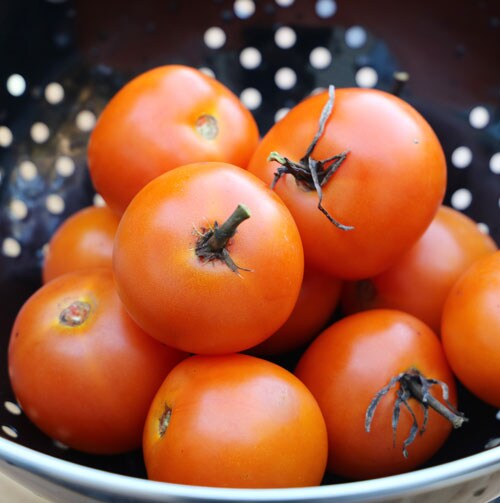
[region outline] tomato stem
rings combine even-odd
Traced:
[[[457,429],[469,420],[449,402],[448,386],[440,380],[426,378],[417,369],[411,369],[392,378],[386,386],[378,391],[368,406],[365,417],[365,430],[369,433],[376,408],[383,397],[395,386],[399,383],[399,388],[396,393],[396,399],[394,403],[392,420],[393,440],[394,446],[397,428],[399,421],[401,406],[405,407],[412,417],[412,425],[408,437],[404,440],[402,449],[404,457],[408,457],[407,447],[414,441],[418,433],[423,434],[426,429],[428,418],[428,412],[429,406],[448,420]],[[415,414],[409,402],[411,397],[422,407],[424,415],[422,426],[419,427]],[[444,404],[431,395],[430,389],[434,384],[441,387]]]
[[[222,260],[234,272],[241,270],[250,270],[237,266],[231,258],[227,249],[230,239],[235,235],[240,224],[251,216],[251,212],[247,206],[240,203],[233,212],[223,224],[219,226],[217,221],[215,221],[213,227],[200,235],[195,248],[195,252],[199,258],[207,261]]]
[[[277,162],[281,165],[274,174],[274,178],[271,184],[271,188],[274,189],[277,183],[282,176],[286,174],[291,174],[295,179],[297,183],[308,190],[316,190],[318,197],[318,209],[326,216],[328,220],[338,228],[342,230],[351,230],[355,227],[342,224],[331,216],[327,210],[322,205],[323,194],[322,189],[345,160],[350,151],[345,151],[341,153],[322,160],[315,160],[312,156],[313,151],[324,132],[327,122],[331,115],[333,108],[335,96],[334,91],[334,85],[329,85],[329,97],[327,102],[321,112],[318,129],[305,154],[298,162],[292,160],[276,152],[271,152],[267,160]]]

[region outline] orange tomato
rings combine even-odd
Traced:
[[[430,408],[426,430],[406,446],[408,457],[402,455],[406,440],[411,434],[413,417],[403,403],[399,403],[399,423],[394,434],[392,423],[398,396],[402,391],[402,381],[398,381],[380,400],[373,414],[370,431],[366,427],[368,409],[376,395],[396,377],[403,373],[412,374],[417,371],[427,379],[437,379],[447,384],[452,405],[456,405],[456,393],[454,379],[437,336],[422,322],[411,315],[393,310],[371,310],[346,317],[332,325],[316,338],[300,359],[295,373],[306,385],[317,399],[327,425],[329,444],[328,471],[352,479],[366,479],[394,474],[411,470],[428,460],[442,445],[452,429],[451,423]],[[422,408],[412,394],[407,399],[420,429],[424,421]],[[440,385],[432,385],[429,391],[437,399],[441,399],[442,391]]]
[[[110,101],[100,116],[90,138],[88,153],[89,168],[94,185],[113,211],[121,214],[135,194],[152,179],[171,169],[184,164],[205,161],[223,161],[245,167],[259,139],[258,129],[252,115],[232,92],[221,83],[193,68],[180,65],[168,65],[156,68],[139,75],[122,88]]]
[[[306,267],[301,288],[297,302],[292,313],[285,323],[272,335],[261,343],[250,350],[251,354],[258,355],[274,355],[298,349],[304,346],[314,338],[325,326],[332,317],[339,300],[342,282],[338,279],[327,275],[310,267]]]
[[[370,279],[344,283],[342,295],[342,305],[346,315],[363,310],[377,308],[389,308],[398,309],[414,315],[429,325],[436,333],[440,334],[442,309],[447,296],[451,288],[460,275],[479,258],[496,250],[497,246],[491,237],[481,232],[474,221],[465,215],[451,208],[442,206],[424,234],[411,249],[395,261],[391,267],[382,273]]]
[[[108,454],[123,452],[137,448],[141,445],[143,425],[152,399],[168,372],[186,355],[161,344],[143,332],[128,316],[115,291],[111,268],[97,268],[72,272],[52,280],[31,296],[21,309],[12,328],[8,356],[8,370],[13,390],[27,417],[47,435],[73,448],[89,453]]]
[[[44,283],[65,273],[89,267],[105,266],[111,268],[112,264],[112,252],[115,234],[119,223],[118,217],[107,207],[87,207],[75,213],[62,223],[50,240],[47,254],[43,262],[42,273]]]
[[[198,163],[177,168],[153,180],[136,196],[123,215],[116,236],[113,261],[117,287],[121,298],[132,317],[144,330],[164,343],[188,352],[208,354],[238,352],[252,347],[271,335],[284,323],[291,313],[298,297],[303,275],[303,252],[299,234],[293,218],[279,197],[252,174],[235,166],[222,163]],[[251,216],[240,223],[234,234],[225,235],[224,243],[215,243],[214,238],[222,234],[223,225],[241,204],[248,206]]]
[[[345,279],[360,279],[375,275],[388,268],[395,259],[412,246],[430,224],[443,199],[446,182],[446,160],[441,146],[431,127],[415,109],[396,96],[374,89],[347,88],[336,90],[333,109],[312,152],[308,153],[312,140],[318,132],[318,123],[328,99],[326,92],[307,98],[295,107],[264,136],[251,159],[248,169],[270,185],[275,178],[275,173],[282,168],[278,162],[269,159],[271,152],[278,152],[287,163],[296,163],[297,175],[286,173],[276,181],[274,189],[287,205],[295,219],[302,238],[306,262],[331,275]],[[318,208],[319,199],[311,172],[311,164],[317,165],[318,179],[322,193],[322,205],[327,213],[340,224],[352,228],[346,231],[333,224]],[[315,162],[330,159],[323,164]]]
[[[318,485],[323,478],[327,454],[327,439],[324,421],[317,403],[305,386],[292,374],[280,366],[248,355],[234,354],[221,356],[195,356],[187,359],[172,370],[155,396],[148,415],[144,432],[143,449],[148,477],[155,480],[193,485],[242,488],[263,488],[294,487]]]
[[[452,288],[446,301],[443,310],[441,335],[445,353],[456,376],[470,391],[482,400],[496,407],[500,407],[500,324],[500,251],[477,260],[459,279]]]

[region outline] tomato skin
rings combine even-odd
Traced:
[[[444,349],[450,364],[457,378],[474,394],[482,400],[496,407],[500,407],[500,340],[498,336],[500,328],[499,302],[500,294],[500,251],[477,260],[455,283],[448,296],[443,310],[441,335]]]
[[[170,369],[187,355],[162,345],[140,330],[126,313],[115,291],[111,269],[97,268],[73,272],[59,277],[48,283],[30,297],[20,311],[13,326],[8,355],[8,367],[13,390],[27,417],[49,436],[81,451],[99,454],[113,454],[135,449],[141,445],[143,425],[151,400]],[[60,312],[75,301],[87,302],[91,306],[88,318],[80,326],[67,326],[60,321]]]
[[[76,212],[63,222],[53,235],[49,243],[48,253],[45,257],[42,269],[42,275],[44,283],[65,273],[89,267],[99,267],[103,266],[111,268],[112,264],[112,252],[115,234],[119,223],[118,217],[107,207],[94,207],[86,207]]]
[[[90,138],[88,153],[89,168],[94,185],[113,211],[121,214],[135,194],[147,183],[164,172],[184,164],[205,161],[223,161],[245,167],[259,139],[257,126],[251,114],[231,91],[218,81],[193,68],[180,65],[168,65],[156,68],[139,75],[123,87],[110,101],[100,116]],[[211,115],[217,122],[217,135],[213,138],[203,136],[196,127],[197,121]]]
[[[331,318],[339,301],[342,282],[337,278],[331,277],[310,267],[305,267],[303,281],[297,302],[292,313],[285,323],[270,337],[250,350],[253,355],[274,355],[298,349],[310,342],[326,325]]]
[[[479,258],[496,250],[497,246],[491,237],[481,232],[473,220],[456,210],[442,206],[426,231],[413,247],[395,261],[390,268],[375,277],[357,282],[345,282],[342,293],[342,307],[347,315],[363,310],[377,308],[388,308],[397,309],[410,313],[425,322],[439,335],[441,327],[441,316],[444,303],[451,288],[460,275]]]
[[[327,442],[325,424],[317,403],[306,388],[294,375],[278,365],[247,355],[233,354],[221,356],[195,356],[187,359],[176,367],[165,380],[152,403],[144,431],[143,451],[149,478],[168,482],[220,487],[259,488],[311,486],[320,484],[325,469],[327,453]],[[164,434],[160,435],[159,426],[167,405],[171,409],[170,421]]]
[[[238,167],[221,163],[198,163],[177,168],[150,182],[134,199],[122,217],[116,237],[113,260],[116,282],[120,296],[132,317],[145,331],[168,345],[191,353],[212,354],[238,352],[254,346],[269,336],[284,323],[292,311],[299,293],[303,275],[303,251],[297,227],[286,207],[278,197],[253,175]],[[195,248],[201,231],[223,223],[240,203],[247,204],[252,215],[239,226],[227,249],[232,259],[241,269],[235,273],[222,261],[206,262],[196,255]]]
[[[399,98],[379,90],[347,88],[336,90],[332,114],[311,156],[318,161],[349,150],[346,159],[323,188],[323,205],[333,218],[345,225],[355,226],[353,230],[346,231],[338,229],[318,210],[318,194],[300,187],[291,174],[286,174],[275,184],[275,190],[289,208],[297,223],[303,242],[306,262],[332,275],[345,279],[361,279],[380,273],[417,240],[431,222],[444,197],[446,182],[446,163],[444,153],[433,130],[417,111]],[[251,159],[248,169],[270,185],[279,163],[267,160],[270,153],[275,150],[287,158],[297,161],[303,157],[318,128],[318,121],[327,99],[326,92],[305,99],[295,107],[265,135]]]
[[[425,434],[419,435],[408,448],[409,457],[405,458],[402,453],[403,440],[407,437],[412,423],[410,413],[402,406],[394,447],[391,423],[396,391],[395,387],[381,400],[375,412],[370,432],[365,432],[365,413],[372,399],[395,376],[412,368],[419,370],[425,377],[442,380],[449,386],[451,403],[456,404],[456,393],[454,379],[446,360],[438,338],[427,326],[413,316],[393,310],[372,310],[349,316],[335,323],[318,336],[304,353],[296,369],[296,374],[312,392],[319,404],[327,425],[329,441],[328,471],[352,479],[367,479],[409,471],[426,461],[441,447],[451,430],[451,424],[431,409]],[[423,414],[415,400],[411,400],[418,424],[422,426]],[[436,398],[441,398],[441,390],[436,385],[430,390]]]

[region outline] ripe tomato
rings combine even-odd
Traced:
[[[346,317],[332,325],[316,338],[303,355],[296,369],[296,374],[306,385],[317,399],[327,425],[329,444],[328,471],[352,479],[363,479],[379,477],[411,470],[429,459],[441,446],[451,431],[452,425],[433,410],[429,410],[425,432],[405,447],[405,441],[412,433],[413,418],[403,403],[397,403],[398,394],[402,393],[403,381],[398,381],[380,400],[373,414],[370,432],[366,431],[366,413],[376,394],[402,373],[412,374],[417,371],[426,378],[440,380],[448,386],[451,404],[456,404],[455,383],[437,336],[421,321],[408,314],[392,310],[371,310]],[[410,395],[406,399],[421,429],[424,420],[422,408]],[[400,414],[394,441],[392,424],[395,405],[399,407]],[[439,385],[433,385],[429,391],[435,398],[441,398],[442,392]],[[403,446],[408,450],[408,458],[403,455]],[[457,415],[457,423],[464,419]]]
[[[299,293],[303,274],[303,252],[299,234],[293,218],[281,200],[255,176],[236,166],[220,163],[198,163],[177,168],[153,180],[134,199],[122,217],[116,237],[113,261],[118,292],[130,314],[143,329],[164,343],[188,352],[208,354],[238,352],[254,346],[269,336],[284,323],[292,311]],[[230,231],[219,244],[213,239],[222,235],[226,222],[241,203],[249,208],[251,216],[239,225],[233,238]]]
[[[59,277],[48,283],[29,298],[20,311],[12,329],[8,355],[8,367],[13,390],[27,417],[49,436],[73,448],[90,453],[109,454],[127,451],[140,446],[144,421],[151,401],[167,373],[186,355],[162,345],[144,333],[127,315],[115,291],[111,269],[97,268],[73,272]]]
[[[500,339],[498,335],[500,328],[500,251],[477,260],[457,281],[450,292],[443,309],[441,337],[446,355],[457,378],[474,394],[482,400],[496,407],[500,407]]]
[[[166,65],[143,73],[124,86],[110,101],[99,118],[90,138],[88,153],[89,169],[95,186],[112,210],[122,213],[132,198],[146,183],[170,169],[185,164],[203,161],[223,161],[245,167],[259,139],[258,129],[251,114],[234,94],[221,83],[193,68],[177,65]]]
[[[390,268],[373,278],[356,282],[346,282],[343,287],[342,304],[344,311],[348,314],[372,308],[389,308],[398,309],[414,315],[429,325],[436,333],[440,334],[442,309],[447,296],[455,281],[474,261],[483,256],[494,252],[498,248],[491,237],[481,232],[474,221],[454,209],[442,206],[424,234],[410,250],[396,260]]]
[[[297,302],[292,313],[285,323],[270,337],[250,350],[251,354],[258,355],[274,355],[298,349],[310,342],[325,326],[332,317],[339,300],[342,282],[338,279],[327,275],[310,267],[306,267],[300,292]]]
[[[275,179],[275,173],[281,173],[282,166],[269,158],[271,152],[278,152],[280,156],[272,155],[296,171],[296,176],[288,172],[276,181],[274,188],[293,214],[302,237],[306,262],[332,275],[346,279],[361,279],[380,273],[417,240],[431,222],[444,196],[446,181],[446,162],[440,143],[429,125],[417,111],[404,101],[388,93],[371,89],[348,88],[337,90],[332,112],[326,121],[322,134],[318,129],[318,123],[328,99],[326,92],[308,98],[296,106],[266,134],[251,159],[248,169],[270,185]],[[322,205],[331,218],[351,230],[338,229],[318,208],[319,199],[311,171],[315,165],[323,197]],[[313,148],[312,140],[318,132],[319,139]]]
[[[148,478],[156,480],[205,486],[253,488],[294,487],[318,485],[323,477],[327,455],[327,440],[325,424],[317,403],[305,386],[292,374],[280,366],[248,355],[233,354],[221,356],[194,356],[180,363],[167,377],[153,400],[146,422],[143,440],[143,449]]]
[[[43,281],[46,282],[65,273],[89,267],[105,266],[111,268],[112,264],[112,252],[115,234],[119,223],[118,217],[107,207],[89,207],[78,211],[67,219],[56,231],[50,240],[47,254],[44,260],[42,271]]]

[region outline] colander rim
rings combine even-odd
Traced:
[[[148,496],[154,498],[169,496],[174,497],[233,502],[240,501],[294,501],[308,499],[317,501],[333,497],[348,501],[353,498],[416,493],[423,487],[427,490],[446,487],[492,473],[500,470],[500,446],[450,462],[401,474],[370,480],[309,487],[274,489],[241,489],[194,486],[153,481],[104,471],[54,457],[15,443],[7,439],[0,438],[0,458],[6,462],[64,486],[88,488],[102,493],[141,498]]]

